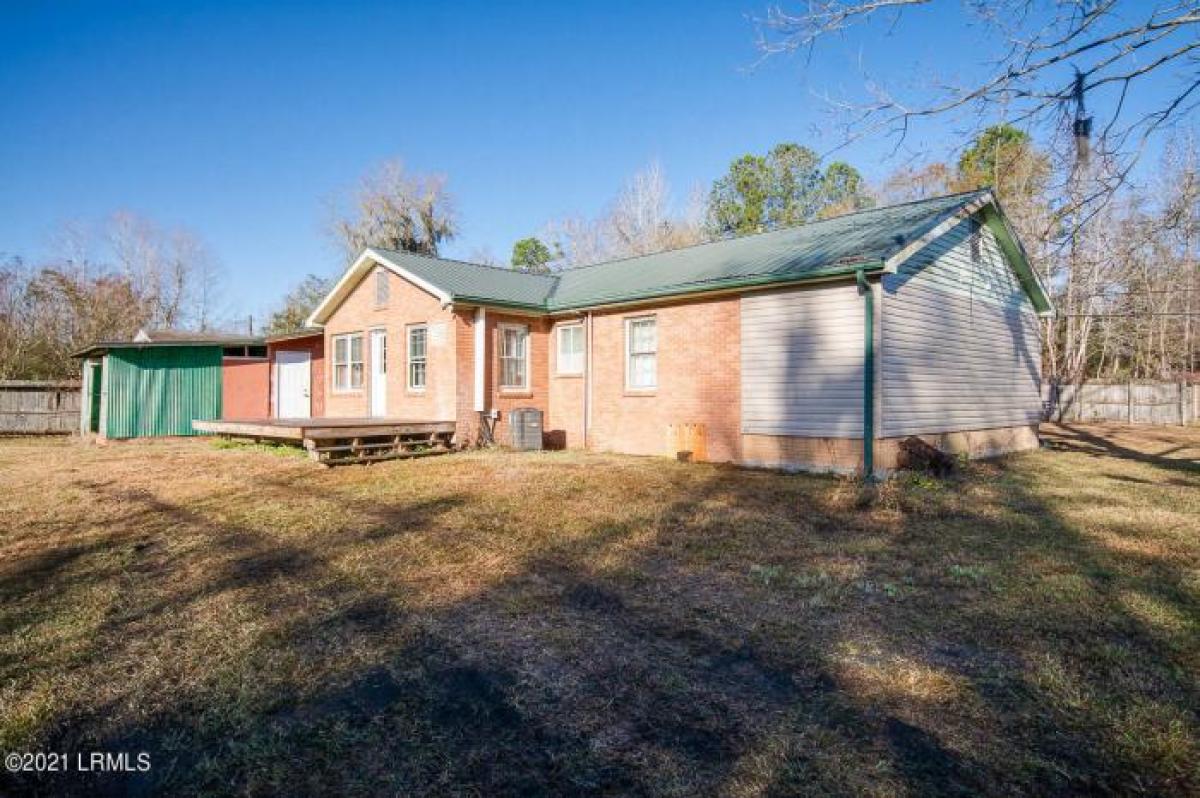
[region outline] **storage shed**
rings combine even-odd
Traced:
[[[294,332],[270,336],[266,339],[269,362],[269,415],[273,418],[295,418],[324,417],[325,411],[324,333],[319,329],[303,329]],[[235,417],[233,413],[227,412],[226,418]]]
[[[224,335],[189,335],[171,331],[154,333],[141,332],[134,340],[101,342],[74,354],[82,361],[82,396],[80,414],[80,431],[104,438],[126,438],[193,435],[192,421],[221,419],[224,363],[226,353],[235,349],[244,357],[264,346],[262,339]]]

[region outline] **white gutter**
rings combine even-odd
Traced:
[[[486,411],[485,388],[486,328],[486,309],[482,306],[478,306],[475,311],[474,330],[474,409],[478,412]]]

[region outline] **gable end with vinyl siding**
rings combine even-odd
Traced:
[[[976,216],[962,220],[882,278],[881,331],[877,370],[882,413],[880,438],[937,433],[1017,427],[1038,424],[1040,411],[1041,346],[1037,311],[990,228]]]

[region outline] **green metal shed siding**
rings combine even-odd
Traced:
[[[111,438],[195,435],[191,425],[192,420],[213,420],[221,417],[221,370],[222,350],[220,346],[116,348],[109,352],[107,375],[106,435]]]

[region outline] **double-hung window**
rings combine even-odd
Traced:
[[[428,331],[426,326],[422,324],[408,327],[407,344],[408,374],[408,389],[414,391],[422,391],[426,389],[427,367],[427,351]]]
[[[656,317],[647,317],[631,318],[626,320],[626,385],[629,390],[654,390],[657,386],[657,340]]]
[[[529,335],[528,327],[519,325],[501,325],[499,329],[500,375],[500,389],[528,389],[529,385],[528,357],[529,353],[528,341]]]
[[[584,367],[584,328],[582,324],[570,324],[557,327],[557,358],[556,365],[557,373],[561,375],[575,375],[582,374]]]
[[[354,333],[333,336],[333,367],[334,390],[339,391],[357,390],[362,388],[363,382],[363,341],[361,333]]]

